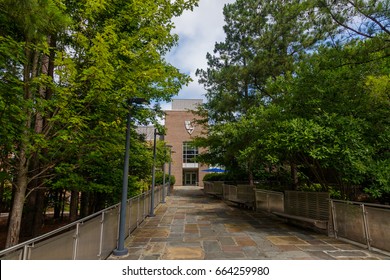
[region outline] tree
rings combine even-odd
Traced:
[[[198,112],[205,117],[209,114],[209,135],[198,141],[198,145],[209,148],[202,158],[207,162],[247,167],[246,173],[264,175],[264,169],[272,176],[279,168],[290,169],[290,182],[295,189],[300,184],[321,184],[323,189],[334,183],[341,187],[360,186],[376,198],[388,193],[387,167],[389,146],[388,137],[389,118],[387,86],[388,78],[388,20],[387,1],[271,1],[267,3],[260,1],[239,1],[225,8],[226,22],[226,42],[216,44],[214,57],[208,53],[209,66],[207,70],[199,70],[200,80],[205,86],[209,102]]]
[[[199,145],[208,146],[208,153],[215,159],[215,153],[225,153],[227,160],[219,163],[227,166],[232,163],[245,161],[245,169],[251,181],[255,159],[253,153],[243,152],[238,160],[237,153],[246,147],[243,138],[250,145],[252,136],[250,123],[235,126],[232,122],[240,122],[253,107],[266,107],[278,100],[278,94],[274,95],[266,87],[267,81],[287,74],[293,70],[295,61],[306,51],[315,45],[318,41],[323,39],[322,34],[311,29],[312,15],[315,8],[310,1],[239,1],[225,6],[224,11],[226,24],[224,28],[226,35],[225,42],[216,43],[214,51],[215,55],[207,54],[208,64],[207,70],[198,69],[197,73],[200,78],[200,82],[205,86],[208,102],[204,105],[209,123],[210,136],[205,144],[198,141]],[[229,131],[238,130],[239,136],[224,135],[225,129]],[[229,145],[223,146],[224,141],[228,141],[224,137],[229,137]],[[239,142],[233,144],[234,139]],[[224,147],[217,148],[218,144]]]
[[[164,60],[163,56],[177,41],[177,36],[171,33],[173,26],[171,18],[194,6],[198,0],[156,1],[74,1],[26,0],[14,1],[2,0],[1,5],[0,22],[5,28],[1,28],[1,80],[7,82],[1,85],[1,123],[7,123],[2,132],[10,141],[2,141],[0,146],[8,145],[6,154],[15,156],[10,170],[15,192],[6,247],[17,244],[21,224],[32,219],[28,216],[22,221],[22,210],[27,197],[34,211],[39,219],[42,207],[36,207],[37,201],[52,191],[50,187],[60,187],[59,179],[63,180],[64,171],[82,170],[67,181],[75,183],[87,182],[94,192],[107,191],[107,181],[111,180],[109,173],[117,174],[118,159],[113,157],[123,149],[124,121],[129,108],[127,102],[132,97],[144,97],[150,100],[169,100],[190,79]],[[154,113],[137,112],[133,117],[143,122],[154,118]],[[114,169],[101,170],[93,169],[94,165],[104,167],[108,158]],[[68,190],[81,191],[75,185]],[[110,155],[109,146],[114,152]],[[101,183],[92,183],[96,179]]]
[[[356,140],[361,139],[369,145],[377,146],[383,132],[387,130],[388,110],[383,109],[387,107],[385,99],[373,98],[371,85],[368,81],[375,77],[382,77],[387,76],[389,60],[384,58],[378,59],[385,51],[379,53],[372,51],[372,43],[366,42],[354,43],[335,49],[323,49],[316,55],[312,55],[307,64],[302,64],[297,72],[296,80],[299,84],[292,87],[295,91],[288,102],[294,116],[303,116],[307,118],[313,118],[313,116],[322,116],[326,117],[330,114],[337,115],[337,121],[341,122],[335,127],[341,128],[345,135],[353,128],[362,136],[349,135]],[[346,138],[342,141],[352,148],[356,142],[349,142]],[[363,146],[357,147],[357,152],[361,153],[368,149]],[[349,166],[344,163],[339,168]],[[356,177],[359,172],[354,172]],[[362,162],[368,162],[364,158]]]
[[[207,70],[201,69],[197,71],[201,83],[205,86],[208,102],[205,106],[208,110],[210,121],[234,121],[247,111],[249,107],[268,103],[275,98],[266,90],[265,86],[267,79],[274,78],[285,74],[293,69],[294,62],[302,53],[312,46],[319,40],[323,39],[318,32],[311,31],[311,12],[314,8],[309,1],[254,1],[243,1],[239,0],[234,3],[225,6],[224,11],[226,25],[224,27],[226,38],[224,42],[216,43],[214,51],[215,55],[207,54],[208,64]]]
[[[338,1],[320,0],[316,0],[314,5],[319,8],[319,15],[318,19],[322,22],[331,21],[338,27],[336,31],[338,34],[342,34],[343,37],[348,40],[352,38],[369,39],[376,39],[378,34],[383,34],[387,36],[382,38],[386,42],[388,42],[390,33],[389,10],[390,1],[386,0],[361,0],[357,1],[347,0]]]
[[[11,81],[18,81],[15,91],[16,95],[21,93],[21,96],[15,97],[20,99],[20,112],[23,116],[20,120],[22,124],[19,128],[20,134],[16,140],[11,143],[17,147],[15,151],[16,162],[15,167],[17,171],[15,183],[15,191],[10,218],[9,228],[6,247],[16,244],[18,240],[21,223],[22,211],[29,182],[29,170],[31,162],[39,145],[39,139],[42,132],[39,122],[41,121],[42,115],[40,111],[41,99],[46,92],[44,88],[45,85],[50,85],[50,80],[45,78],[49,72],[41,72],[43,65],[48,69],[48,64],[42,63],[45,59],[40,60],[41,53],[49,53],[47,41],[51,34],[59,32],[65,28],[66,24],[66,18],[59,7],[50,1],[19,1],[17,2],[4,0],[1,4],[1,18],[7,27],[3,30],[2,40],[5,44],[3,49],[7,51],[7,43],[18,47],[16,51],[20,56],[10,58],[8,65],[12,65],[14,69]],[[9,72],[5,64],[2,68],[4,72]],[[35,171],[34,176],[40,175],[40,171]],[[9,26],[10,21],[15,24]]]

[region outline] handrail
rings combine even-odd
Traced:
[[[372,207],[381,208],[385,208],[390,209],[390,205],[381,204],[369,203],[361,202],[351,201],[347,201],[334,199],[330,199],[331,201],[338,202],[346,204],[359,205],[363,205]]]
[[[0,256],[8,254],[32,245],[36,243],[52,237],[59,233],[64,232],[76,226],[84,223],[95,218],[111,211],[114,209],[119,208],[120,202],[116,204],[111,206],[92,214],[88,216],[77,220],[73,222],[61,227],[46,233],[13,246],[0,251]],[[127,199],[127,206],[131,201],[139,199],[142,197],[147,197],[151,193],[151,189],[147,191]],[[155,192],[159,191],[163,186],[159,186],[155,188]]]
[[[96,217],[100,215],[104,212],[106,212],[116,208],[119,207],[119,203],[102,210],[101,210],[86,217],[82,218],[64,226],[46,233],[34,238],[28,240],[13,246],[0,251],[0,255],[5,254],[9,252],[14,251],[23,247],[29,244],[35,243],[38,241],[40,241],[66,230],[72,227]]]

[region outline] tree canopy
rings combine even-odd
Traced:
[[[287,188],[315,188],[323,190],[336,190],[339,198],[357,199],[363,192],[371,198],[387,202],[390,194],[390,145],[389,122],[390,118],[389,73],[389,23],[389,1],[281,1],[238,0],[224,7],[226,40],[215,44],[214,54],[207,54],[208,68],[198,70],[199,82],[204,85],[208,101],[199,111],[210,129],[207,137],[197,138],[197,145],[207,148],[207,152],[200,156],[203,161],[223,165],[229,170],[247,174],[248,180],[277,180]]]
[[[191,9],[197,4],[197,0],[142,0],[107,0],[103,1],[89,0],[82,1],[64,0],[0,0],[0,142],[1,152],[0,165],[2,190],[12,183],[13,195],[9,224],[7,247],[18,243],[20,229],[28,235],[34,235],[49,200],[72,192],[72,199],[78,200],[78,193],[82,195],[81,215],[86,215],[110,203],[117,202],[121,184],[127,112],[131,112],[134,125],[155,122],[161,111],[158,107],[149,110],[136,107],[128,103],[131,98],[140,97],[152,102],[167,101],[177,94],[181,87],[189,82],[190,78],[164,60],[164,56],[178,41],[177,35],[172,34],[173,26],[172,18],[181,14],[184,10]],[[149,185],[151,162],[150,148],[142,138],[136,135],[133,126],[131,149],[137,156],[131,158],[130,195]],[[58,210],[58,200],[54,199],[54,208]]]

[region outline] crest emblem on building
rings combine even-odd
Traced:
[[[187,131],[190,135],[193,133],[194,129],[195,128],[191,122],[192,121],[185,121],[185,127]]]

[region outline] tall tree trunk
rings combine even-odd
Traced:
[[[253,186],[254,184],[254,176],[252,171],[249,171],[249,185]]]
[[[18,244],[22,217],[23,209],[27,187],[28,177],[28,160],[26,156],[26,147],[24,143],[22,143],[20,148],[18,172],[14,199],[9,220],[9,224],[6,243],[5,247],[7,248]]]
[[[24,236],[33,237],[37,235],[43,223],[44,197],[44,192],[38,189],[41,185],[42,179],[38,176],[41,172],[41,165],[39,155],[40,151],[38,149],[35,153],[32,159],[31,173],[34,178],[29,184],[28,189],[31,193],[27,198],[26,204],[25,206],[27,211],[24,211],[22,219],[22,227],[21,231]],[[34,122],[34,133],[37,135],[43,133],[43,125],[44,119],[41,111],[42,109],[38,106],[36,110]],[[41,60],[40,74],[45,77],[48,73],[49,63],[49,56],[43,53]],[[39,75],[39,53],[36,51],[34,55],[32,71],[32,78],[33,78]],[[42,101],[46,99],[46,85],[39,85],[37,101],[38,105]]]
[[[44,223],[44,218],[45,198],[45,191],[42,189],[40,189],[36,191],[37,193],[36,202],[36,206],[34,218],[34,225],[33,229],[32,234],[34,237],[39,235],[40,233],[40,231]]]
[[[88,197],[88,207],[87,216],[90,215],[95,212],[96,202],[96,192],[90,191]]]
[[[61,206],[62,204],[61,211],[61,220],[64,220],[64,215],[66,200],[66,190],[63,190],[61,197],[61,204],[62,202]]]
[[[100,193],[96,193],[95,198],[95,206],[93,212],[94,213],[100,211],[104,209],[106,205],[105,194]]]
[[[70,206],[69,221],[72,222],[76,220],[77,220],[78,216],[79,195],[79,192],[75,190],[72,190],[71,195]]]
[[[35,64],[36,60],[36,52],[34,52],[34,58],[30,50],[31,44],[26,40],[25,51],[26,62],[23,71],[24,93],[24,100],[26,101],[25,112],[26,118],[19,146],[18,162],[17,167],[17,174],[15,190],[15,195],[9,219],[9,224],[6,243],[6,248],[16,245],[19,241],[23,209],[28,182],[29,161],[29,157],[27,153],[28,149],[28,144],[30,136],[31,120],[32,119],[31,110],[28,103],[32,98],[30,83],[35,76],[36,72],[33,71],[36,66]]]
[[[20,236],[25,237],[32,237],[33,235],[34,219],[36,208],[37,191],[34,191],[30,192],[31,188],[33,187],[29,186],[28,187],[26,191],[31,193],[25,198],[25,200],[22,217],[21,225]]]
[[[84,217],[88,216],[89,200],[89,192],[86,191],[81,193],[80,217]]]
[[[58,219],[60,218],[61,210],[61,192],[58,190],[56,190],[54,194],[54,212],[53,217],[54,219]]]
[[[36,198],[35,209],[33,219],[32,235],[34,236],[38,235],[41,228],[44,222],[44,216],[45,196],[45,190],[41,189],[43,181],[41,177],[42,165],[41,161],[37,154],[34,158],[33,168],[35,175],[41,175],[35,177],[33,185],[36,189],[35,192]],[[42,113],[38,110],[35,117],[35,126],[34,130],[35,134],[42,134],[45,120]],[[46,77],[49,73],[49,56],[43,53],[41,61],[41,75]],[[47,100],[47,86],[41,85],[39,88],[39,98],[43,100]],[[47,40],[49,46],[50,44],[50,35]]]

